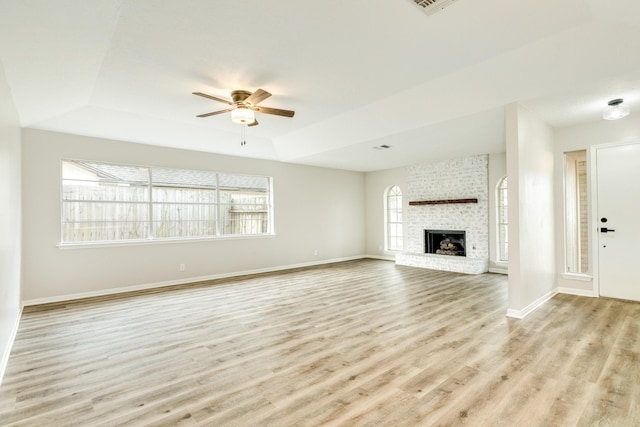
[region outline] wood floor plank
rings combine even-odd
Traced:
[[[505,317],[507,302],[507,276],[487,274],[477,276],[397,266],[380,260],[359,260],[307,268],[195,283],[144,291],[25,308],[0,391],[0,426],[352,426],[511,425],[567,426],[584,425],[640,425],[640,303],[559,294],[522,321]]]

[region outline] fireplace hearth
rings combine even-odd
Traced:
[[[466,232],[457,230],[424,230],[424,243],[425,253],[441,255],[466,257]]]

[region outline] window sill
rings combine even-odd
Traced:
[[[563,279],[574,280],[589,282],[591,282],[593,278],[589,275],[587,274],[575,273],[562,273],[561,276]]]
[[[153,245],[178,244],[201,242],[207,242],[229,240],[256,239],[271,238],[276,236],[275,232],[267,234],[239,235],[231,235],[216,237],[201,237],[187,238],[165,239],[149,239],[141,240],[119,241],[82,242],[74,243],[60,243],[56,246],[61,250],[76,249],[115,247],[140,246]]]

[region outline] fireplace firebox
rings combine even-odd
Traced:
[[[424,230],[425,239],[424,240],[425,253],[434,254],[453,256],[461,256],[466,257],[466,232],[457,230]]]

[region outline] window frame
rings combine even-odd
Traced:
[[[57,246],[61,248],[100,246],[122,246],[186,242],[206,240],[215,240],[257,238],[271,237],[275,235],[273,196],[273,177],[269,176],[186,168],[131,164],[103,161],[72,158],[60,158],[60,218],[58,222],[60,227],[60,239]],[[64,162],[77,163],[85,163],[127,168],[137,168],[146,170],[145,193],[143,201],[128,201],[86,200],[82,202],[97,203],[121,203],[125,205],[146,205],[147,213],[144,219],[140,217],[135,220],[145,221],[146,237],[126,239],[88,240],[65,240],[65,224],[73,224],[79,221],[65,222],[65,209],[69,203],[78,203],[80,199],[66,199],[65,194],[65,181],[73,180],[80,181],[82,180],[64,176]],[[262,220],[266,222],[265,231],[256,233],[225,234],[221,212],[225,204],[220,202],[220,193],[231,189],[221,187],[220,176],[233,176],[251,178],[261,178],[266,180],[266,190],[262,196],[266,200],[260,205],[266,209],[266,217]],[[154,236],[154,210],[163,205],[195,205],[212,208],[216,214],[213,220],[215,227],[215,234],[160,237]],[[162,186],[160,182],[153,182],[153,176],[154,170],[162,170],[190,172],[201,174],[207,174],[215,177],[215,187],[210,187],[215,193],[213,203],[183,203],[159,202],[154,199],[154,189],[173,186],[175,188],[193,189],[198,187],[177,182]],[[252,189],[246,188],[249,194],[258,187]],[[242,191],[241,186],[236,189]]]
[[[590,278],[592,270],[590,252],[591,240],[589,234],[590,213],[589,174],[589,163],[587,149],[563,152],[563,183],[564,249],[563,253],[564,263],[562,274],[564,277],[579,278]]]
[[[503,263],[508,263],[508,211],[508,176],[504,175],[498,182],[496,186],[496,203],[497,207],[496,214],[496,232],[497,248],[496,253],[497,261]]]
[[[391,185],[386,190],[384,194],[384,208],[385,216],[384,220],[385,224],[384,243],[384,250],[390,252],[400,252],[404,250],[404,236],[403,213],[403,194],[401,188],[397,185]],[[398,225],[402,231],[400,234],[390,232],[393,226],[397,229]],[[396,199],[395,208],[390,207],[390,199],[392,197]],[[396,218],[400,218],[400,220],[392,221],[391,217],[391,213],[396,213]],[[397,189],[396,194],[391,193]],[[394,243],[392,245],[392,238]]]

